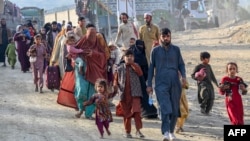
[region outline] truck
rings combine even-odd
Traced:
[[[21,13],[23,17],[24,23],[26,23],[31,22],[37,31],[41,29],[42,26],[43,28],[44,22],[44,9],[43,9],[36,7],[23,7],[19,10],[21,10]]]
[[[184,30],[183,20],[181,16],[181,11],[184,5],[190,12],[190,19],[191,29],[206,28],[211,27],[215,27],[216,23],[213,21],[217,21],[217,27],[218,25],[218,17],[211,17],[217,19],[212,21],[207,12],[206,6],[205,4],[205,0],[76,0],[77,15],[87,17],[91,22],[96,23],[101,32],[105,32],[105,35],[110,35],[111,31],[112,40],[115,37],[119,23],[120,23],[119,18],[120,13],[125,12],[129,15],[131,21],[135,23],[137,29],[144,23],[144,19],[143,14],[147,12],[151,12],[153,16],[153,23],[158,24],[160,23],[161,19],[165,19],[169,25],[168,27],[177,31]]]
[[[23,20],[20,9],[16,4],[11,2],[12,1],[6,0],[0,0],[0,19],[4,18],[6,21],[7,27],[10,28],[13,33],[15,33],[15,32],[17,25],[22,24],[23,22]]]

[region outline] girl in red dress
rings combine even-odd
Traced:
[[[224,76],[221,80],[221,82],[219,88],[219,93],[226,96],[225,98],[225,102],[227,111],[230,121],[232,125],[244,125],[244,113],[243,104],[241,96],[241,94],[244,95],[247,93],[247,88],[246,90],[247,85],[246,85],[241,77],[237,76],[238,71],[238,67],[236,63],[232,62],[229,62],[226,66],[226,68],[227,76]]]

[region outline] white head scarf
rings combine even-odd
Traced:
[[[22,25],[17,25],[16,29],[16,33],[18,33],[22,32]]]

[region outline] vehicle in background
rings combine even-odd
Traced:
[[[21,7],[21,12],[24,19],[24,23],[26,23],[31,22],[36,30],[37,30],[37,33],[41,28],[42,26],[43,28],[44,22],[44,9],[41,9],[37,7],[23,7],[22,9]]]
[[[11,29],[14,34],[15,32],[17,24],[18,25],[23,23],[23,20],[20,9],[16,4],[11,2],[8,0],[0,0],[0,19],[5,18],[7,26]]]
[[[212,27],[219,26],[218,23],[218,17],[216,17],[213,13],[213,11],[207,11],[204,1],[205,0],[186,0],[185,2],[184,0],[182,5],[189,9],[190,11],[190,15],[191,29],[206,28]]]

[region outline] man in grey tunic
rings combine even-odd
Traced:
[[[150,65],[148,75],[148,83],[147,92],[151,94],[153,90],[152,85],[152,80],[155,73],[155,91],[158,102],[160,106],[161,117],[162,123],[161,130],[164,137],[164,141],[167,141],[175,139],[174,130],[176,124],[177,118],[180,114],[179,104],[181,95],[181,85],[178,73],[179,70],[183,78],[182,81],[183,85],[186,85],[186,73],[185,66],[179,47],[175,46],[176,45],[171,44],[171,31],[167,28],[163,28],[160,32],[160,43],[162,44],[152,49],[150,57]]]
[[[130,39],[133,38],[137,39],[136,31],[135,27],[132,22],[129,22],[128,19],[129,18],[127,14],[128,13],[121,13],[120,15],[120,19],[122,22],[119,26],[118,28],[118,32],[115,40],[115,42],[117,45],[121,37],[122,45],[122,46],[127,48],[127,50],[130,46]]]

